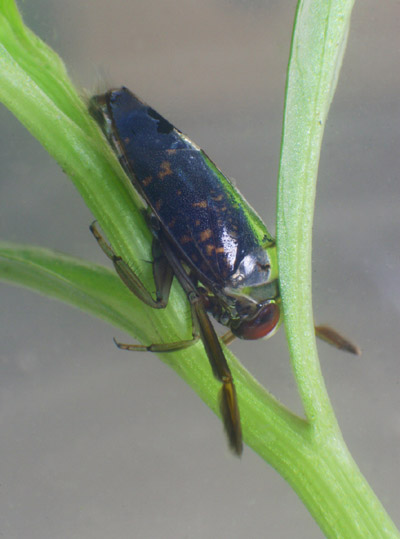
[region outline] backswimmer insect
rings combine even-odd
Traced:
[[[251,340],[273,335],[282,321],[275,242],[260,218],[238,191],[201,149],[153,109],[141,101],[126,88],[122,87],[91,98],[89,108],[91,114],[99,124],[133,185],[148,205],[148,222],[153,234],[153,273],[156,291],[155,299],[120,256],[116,255],[103,238],[93,222],[90,228],[101,248],[112,261],[118,274],[129,289],[148,306],[159,309],[167,306],[171,282],[176,277],[186,294],[191,307],[192,319],[192,339],[169,343],[152,344],[148,346],[116,343],[120,348],[128,350],[163,352],[182,350],[201,338],[214,375],[221,382],[220,408],[230,447],[236,455],[241,455],[243,449],[240,417],[234,382],[218,337],[208,315],[230,329],[222,338],[227,345],[236,337]],[[358,354],[359,350],[329,327],[316,328],[317,335],[338,347]]]

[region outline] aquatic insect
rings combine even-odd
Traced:
[[[89,109],[92,115],[100,125],[133,185],[148,205],[148,222],[153,234],[153,273],[156,290],[155,299],[122,258],[117,256],[101,235],[94,223],[91,230],[104,252],[112,261],[121,279],[138,298],[151,307],[159,309],[167,305],[172,279],[176,277],[185,292],[190,303],[192,316],[192,339],[146,346],[116,343],[121,349],[131,350],[165,352],[181,350],[201,339],[215,377],[221,382],[220,409],[231,449],[239,456],[242,452],[242,437],[240,419],[234,382],[218,337],[208,314],[230,329],[223,339],[226,344],[236,337],[252,340],[270,336],[275,332],[281,321],[280,300],[275,242],[260,218],[238,191],[201,149],[153,109],[141,101],[126,88],[122,87],[91,98]]]

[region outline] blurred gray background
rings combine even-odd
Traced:
[[[321,532],[288,485],[247,447],[240,462],[228,453],[220,422],[176,375],[153,356],[129,355],[116,350],[111,337],[127,338],[98,320],[54,301],[2,284],[0,323],[0,536],[8,538],[226,538],[321,538]],[[356,3],[346,57],[325,133],[317,193],[313,260],[313,295],[316,321],[330,324],[353,338],[363,349],[363,357],[357,360],[320,343],[321,362],[328,389],[347,443],[357,463],[396,523],[400,525],[399,496],[400,470],[400,140],[400,2],[364,0]],[[199,144],[237,184],[274,233],[276,190],[285,76],[296,1],[260,0],[176,0],[172,1],[39,0],[20,3],[26,23],[61,54],[76,84],[91,91],[126,84]],[[1,108],[0,226],[2,240],[42,245],[106,264],[105,259],[87,229],[92,218],[69,180],[41,147],[5,109]],[[244,359],[246,367],[284,403],[301,413],[301,407],[291,373],[283,330],[268,342],[233,343],[233,350]]]

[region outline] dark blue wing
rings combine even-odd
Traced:
[[[172,240],[186,260],[211,283],[222,285],[234,272],[246,253],[257,247],[260,243],[250,225],[244,209],[245,203],[238,203],[237,192],[225,178],[221,181],[222,174],[200,149],[171,124],[150,107],[140,101],[126,87],[109,93],[108,108],[121,155],[121,162],[128,172],[132,172],[136,179],[135,185],[153,210]]]

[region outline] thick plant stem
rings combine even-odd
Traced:
[[[315,339],[311,297],[311,268],[312,228],[316,183],[321,145],[325,124],[345,49],[353,0],[339,0],[327,2],[307,0],[299,2],[297,11],[288,72],[278,196],[277,232],[280,285],[285,317],[285,324],[294,371],[307,417],[315,428],[337,428],[318,362]]]
[[[324,499],[324,508],[318,506],[318,501],[311,493],[297,487],[292,481],[296,474],[291,474],[289,480],[326,534],[333,537],[389,537],[398,536],[393,525],[388,528],[385,523],[387,516],[375,498],[351,457],[343,440],[324,384],[317,355],[311,297],[311,263],[312,229],[316,183],[321,145],[326,120],[336,85],[345,49],[354,0],[334,0],[328,1],[305,0],[299,2],[296,14],[288,71],[278,192],[277,237],[280,286],[285,317],[285,327],[290,350],[293,369],[310,428],[310,442],[320,457],[311,466],[319,475],[320,488],[326,480],[326,491],[319,490]],[[349,503],[341,504],[341,496]]]

